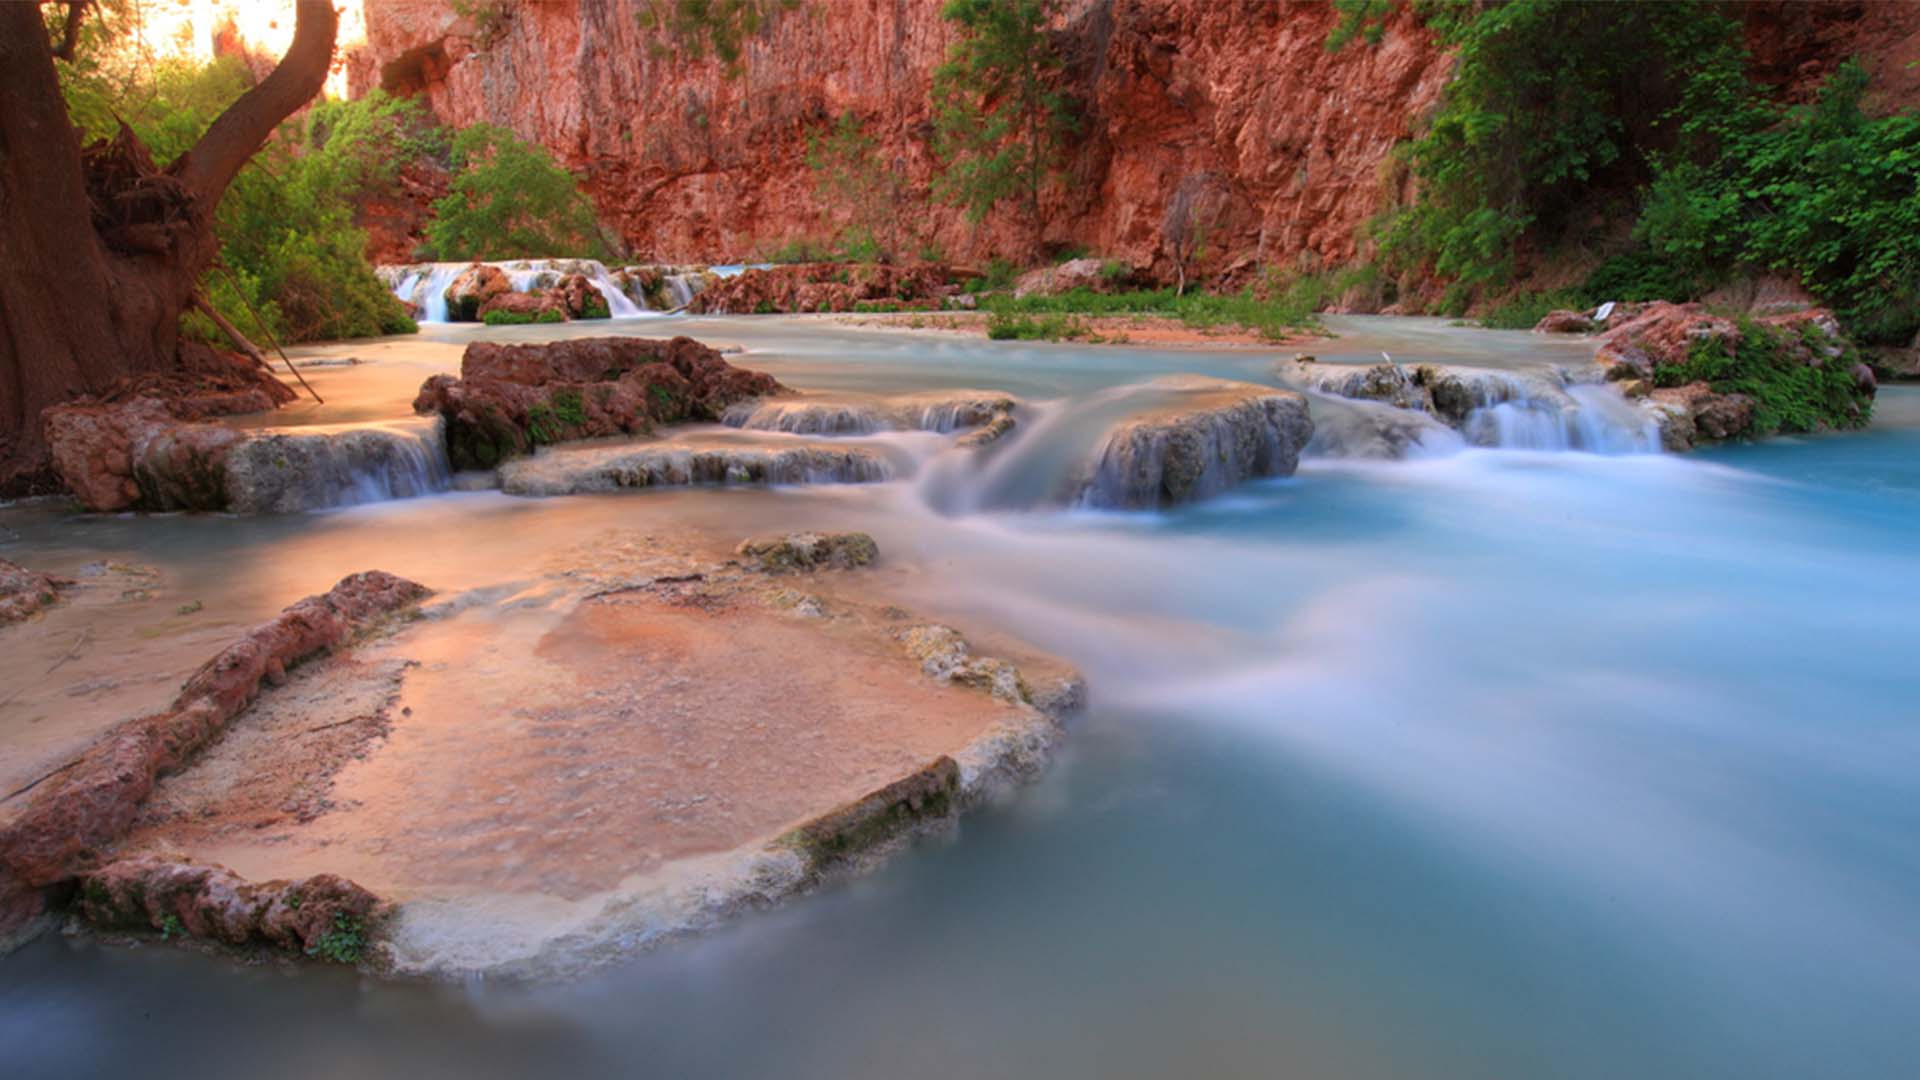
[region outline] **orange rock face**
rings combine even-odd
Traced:
[[[638,6],[560,0],[504,5],[502,20],[482,29],[443,0],[392,0],[367,10],[368,43],[348,60],[353,88],[425,94],[444,122],[501,122],[546,146],[579,175],[641,261],[746,259],[788,240],[829,236],[845,223],[817,197],[805,154],[807,137],[850,110],[924,196],[937,164],[929,155],[928,74],[951,43],[937,4],[842,0],[781,14],[745,46],[740,72],[730,79],[717,61],[677,57],[638,22]],[[1061,182],[1048,195],[1050,242],[1081,245],[1160,274],[1170,270],[1159,236],[1167,199],[1187,177],[1208,173],[1227,195],[1207,246],[1206,268],[1217,271],[1243,259],[1284,260],[1305,252],[1331,263],[1354,255],[1357,227],[1382,207],[1398,182],[1382,168],[1389,150],[1437,100],[1450,63],[1406,14],[1397,15],[1380,47],[1323,48],[1335,15],[1325,3],[1220,3],[1209,0],[1073,0],[1055,31],[1069,61],[1069,86],[1084,102],[1082,129]],[[937,205],[913,214],[918,239],[961,261],[1022,254],[1025,230],[1011,214],[970,226],[957,209]]]

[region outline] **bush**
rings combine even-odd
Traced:
[[[1835,310],[1858,338],[1869,343],[1906,344],[1920,328],[1920,114],[1910,112],[1869,119],[1859,107],[1868,80],[1863,68],[1851,61],[1836,71],[1813,104],[1783,110],[1770,105],[1747,85],[1705,85],[1689,104],[1688,146],[1663,165],[1649,192],[1635,233],[1650,256],[1696,278],[1717,277],[1744,268],[1787,272]]]
[[[999,312],[990,314],[986,335],[993,340],[1038,340],[1053,341],[1086,337],[1090,332],[1082,320],[1063,314],[1045,314],[1037,317]]]
[[[1239,294],[1223,295],[1189,292],[1180,296],[1170,289],[1102,293],[1077,288],[1057,295],[1016,298],[1002,293],[981,297],[979,307],[992,313],[996,319],[1010,320],[1016,316],[1052,315],[1115,316],[1154,316],[1171,318],[1193,327],[1237,326],[1251,330],[1270,340],[1281,340],[1315,324],[1311,297],[1304,291],[1290,291],[1276,298],[1259,299],[1249,290]],[[1013,331],[1027,324],[1005,321],[1007,337],[1022,336]],[[996,321],[989,320],[990,337]]]
[[[543,148],[523,141],[508,130],[491,124],[478,124],[459,131],[449,148],[455,174],[448,195],[434,203],[434,220],[428,225],[426,249],[434,258],[452,261],[568,256],[610,259],[590,203],[579,191],[574,176],[559,166]]]
[[[1530,329],[1551,311],[1564,309],[1583,310],[1590,305],[1582,293],[1569,289],[1544,292],[1527,292],[1518,294],[1487,310],[1479,319],[1482,326],[1494,329]]]
[[[1738,23],[1704,0],[1650,4],[1600,4],[1568,0],[1518,0],[1500,5],[1423,5],[1428,24],[1459,54],[1453,77],[1426,132],[1411,144],[1408,157],[1421,191],[1417,201],[1383,220],[1380,253],[1396,266],[1428,270],[1465,288],[1449,307],[1463,308],[1470,295],[1505,284],[1515,269],[1514,255],[1526,237],[1558,238],[1596,191],[1632,191],[1648,176],[1654,151],[1672,139],[1676,106],[1694,84],[1745,78]],[[1346,38],[1375,13],[1375,4],[1343,4]]]

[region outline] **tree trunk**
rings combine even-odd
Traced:
[[[180,362],[178,322],[200,277],[218,255],[212,213],[229,182],[278,124],[320,90],[331,60],[337,20],[329,0],[299,0],[295,40],[279,66],[219,117],[194,147],[162,173],[131,133],[84,150],[66,111],[53,58],[55,49],[37,3],[0,3],[0,496],[54,488],[41,421],[44,408],[83,396],[105,394],[139,375],[176,370]]]

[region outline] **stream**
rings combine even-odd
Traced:
[[[737,533],[809,527],[868,530],[917,604],[1005,629],[1082,667],[1092,699],[1042,780],[861,879],[558,985],[394,985],[322,968],[248,967],[187,951],[48,934],[0,962],[0,1058],[6,1075],[892,1077],[1904,1077],[1920,1057],[1920,573],[1920,389],[1883,389],[1872,430],[1667,456],[1635,424],[1594,406],[1580,428],[1503,415],[1493,447],[1436,437],[1399,461],[1307,453],[1298,472],[1172,512],[1118,513],[1048,506],[1037,496],[1154,376],[1185,371],[1271,384],[1284,349],[1170,350],[1020,343],[838,326],[818,319],[639,316],[596,326],[427,327],[419,337],[304,348],[308,377],[329,401],[291,406],[275,425],[394,424],[427,374],[455,370],[465,342],[636,332],[745,348],[733,361],[807,390],[881,392],[980,386],[1026,402],[1018,435],[976,468],[924,433],[875,434],[900,463],[887,483],[524,499],[471,490],[259,518],[75,516],[43,502],[0,508],[0,557],[57,573],[106,559],[155,566],[219,628],[245,626],[350,572],[376,567],[452,590],[532,573],[552,547],[674,520]],[[1334,338],[1299,346],[1327,362],[1463,363],[1528,373],[1584,365],[1592,343],[1413,319],[1327,317]],[[128,625],[95,663],[111,666],[158,630]],[[1313,401],[1324,434],[1342,407]]]

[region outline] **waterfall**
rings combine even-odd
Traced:
[[[450,473],[445,447],[443,422],[438,418],[367,425],[352,424],[265,431],[235,446],[226,459],[224,481],[230,510],[237,513],[289,512],[417,497],[449,489]]]
[[[1660,452],[1658,419],[1608,384],[1574,382],[1560,371],[1516,371],[1460,366],[1375,364],[1367,367],[1299,362],[1280,373],[1315,393],[1427,415],[1457,430],[1469,445],[1491,448],[1619,454]],[[1396,435],[1385,443],[1405,445],[1405,439]]]
[[[540,259],[489,262],[506,274],[513,291],[523,293],[556,286],[562,277],[573,274],[583,275],[607,303],[610,315],[616,319],[647,315],[647,311],[625,295],[604,264],[590,259]],[[390,284],[396,297],[417,307],[420,321],[426,323],[446,323],[448,318],[445,290],[472,262],[438,262],[408,266],[384,266],[376,268],[376,273]]]

